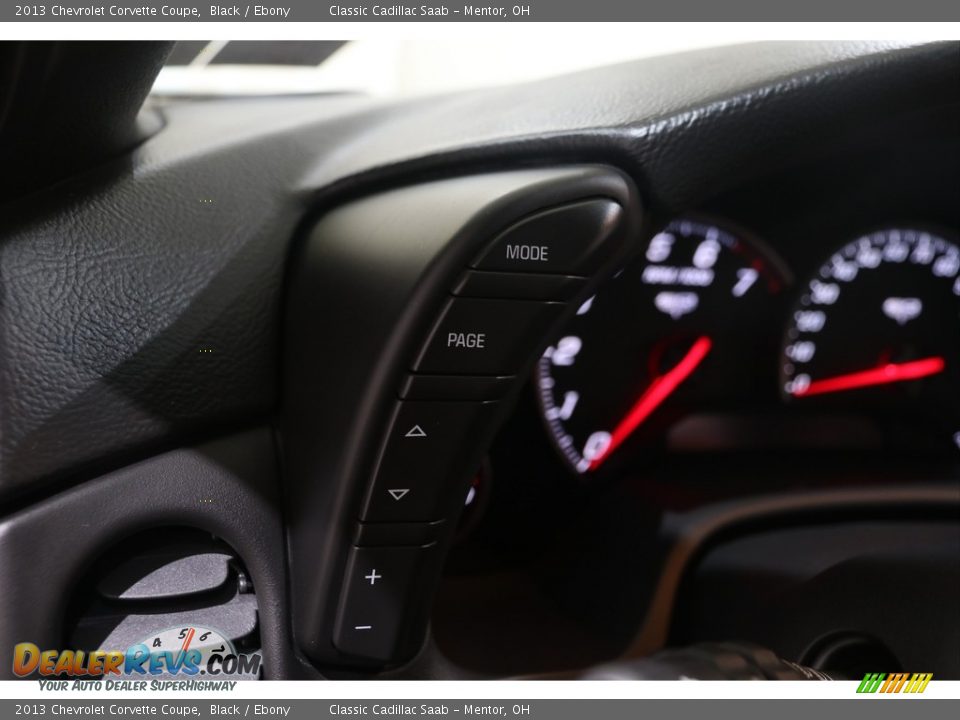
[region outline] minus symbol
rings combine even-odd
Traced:
[[[357,625],[359,626],[355,626],[355,630],[367,630],[372,629],[372,625]]]

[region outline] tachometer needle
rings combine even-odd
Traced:
[[[851,373],[819,380],[813,380],[807,386],[793,391],[792,396],[801,397],[850,390],[865,387],[914,380],[941,373],[945,368],[945,360],[941,357],[930,357],[923,359],[901,363],[889,363],[873,369]]]
[[[654,379],[626,415],[615,428],[611,434],[611,438],[605,449],[592,459],[588,470],[596,470],[636,429],[668,397],[690,376],[708,354],[712,346],[710,337],[702,336],[695,341],[689,350],[675,367]]]

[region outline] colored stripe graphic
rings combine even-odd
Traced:
[[[932,673],[866,673],[856,691],[857,693],[868,694],[878,693],[883,694],[890,694],[905,693],[916,694],[923,693],[932,678]]]
[[[884,673],[868,673],[864,678],[858,691],[862,693],[876,693],[880,687],[881,683],[886,679],[887,675]]]
[[[904,692],[915,693],[920,693],[924,692],[932,677],[932,673],[916,673],[912,676],[910,684]]]

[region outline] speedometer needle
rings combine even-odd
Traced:
[[[800,388],[792,392],[793,397],[801,397],[843,391],[871,386],[887,384],[918,379],[940,373],[945,369],[945,358],[936,356],[903,363],[889,363],[873,369],[836,376],[824,379],[811,381],[806,387]]]
[[[675,367],[654,379],[613,431],[610,440],[605,449],[591,460],[589,470],[593,471],[603,463],[609,455],[621,445],[652,412],[688,378],[708,354],[712,346],[710,337],[702,336],[695,341],[689,350]]]

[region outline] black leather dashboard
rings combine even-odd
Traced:
[[[186,440],[214,435],[268,419],[278,410],[281,290],[291,239],[305,218],[344,198],[394,184],[482,169],[585,160],[607,162],[633,175],[655,217],[682,208],[775,164],[782,165],[830,140],[838,132],[854,132],[882,116],[957,102],[960,43],[944,43],[910,47],[857,43],[771,43],[710,50],[625,64],[517,86],[390,103],[350,96],[167,103],[159,108],[165,127],[131,153],[5,206],[0,261],[2,348],[0,394],[0,499],[14,505]]]

